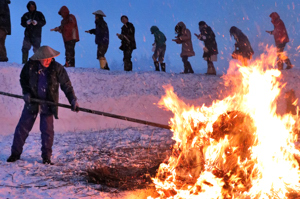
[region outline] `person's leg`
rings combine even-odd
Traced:
[[[281,44],[276,46],[277,48],[277,62],[278,70],[283,70],[283,59],[284,61],[283,57],[284,57],[283,53],[285,46],[285,44]]]
[[[54,132],[53,117],[52,113],[51,115],[41,114],[40,117],[40,127],[42,143],[42,147],[41,149],[42,153],[41,157],[43,158],[43,161],[49,160],[50,161],[51,159],[52,153],[52,149],[54,137]],[[47,163],[51,163],[49,162],[45,162]]]
[[[98,45],[97,50],[97,59],[99,60],[100,66],[101,68],[106,70],[110,70],[108,66],[107,61],[105,57],[106,51],[107,53],[108,46],[106,45]]]
[[[164,73],[166,70],[164,60],[165,50],[166,52],[166,46],[162,46],[159,50],[159,59],[158,57],[161,67],[161,69]]]
[[[127,71],[132,71],[132,64],[131,59],[133,50],[132,49],[128,49],[123,51],[124,57],[123,59],[124,63],[124,70]]]
[[[74,40],[69,41],[65,42],[65,50],[66,62],[65,66],[68,67],[75,67],[75,47],[76,41]]]
[[[158,47],[156,47],[154,51],[154,53],[152,57],[154,63],[155,69],[155,71],[160,71],[159,66],[159,62],[157,60],[159,54]]]
[[[187,62],[188,58],[187,56],[183,56],[182,59],[182,61],[184,65],[184,72],[182,73],[188,73],[188,67],[187,69],[188,61]]]
[[[207,69],[207,73],[205,74],[212,75],[216,75],[216,71],[213,63],[210,59],[209,57],[207,60],[207,64],[208,68]]]
[[[35,38],[31,40],[32,42],[31,41],[33,48],[33,52],[35,53],[40,47],[41,42],[41,38]]]
[[[22,114],[15,130],[13,142],[11,149],[11,152],[12,156],[15,156],[20,158],[20,156],[22,153],[25,142],[31,130],[36,119],[37,114],[34,114],[29,111],[27,105],[25,105],[23,109]]]
[[[0,61],[4,62],[8,61],[6,49],[5,44],[5,42],[7,34],[5,30],[0,28]]]
[[[24,64],[28,61],[28,57],[29,51],[31,47],[31,43],[29,38],[28,37],[24,37],[22,49],[22,64]]]

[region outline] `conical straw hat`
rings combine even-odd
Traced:
[[[61,53],[57,51],[48,46],[41,46],[34,54],[30,59],[33,60],[39,60],[44,59],[53,58],[59,55]]]
[[[106,17],[106,15],[102,12],[104,11],[98,10],[92,13],[92,14],[96,15],[100,15],[104,17]]]

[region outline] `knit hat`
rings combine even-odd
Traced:
[[[48,46],[41,46],[34,54],[30,59],[33,60],[38,60],[52,58],[56,57],[61,53],[57,51]]]

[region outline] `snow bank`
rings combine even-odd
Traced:
[[[158,107],[156,104],[165,93],[163,86],[169,84],[173,86],[175,91],[181,99],[187,103],[196,105],[209,104],[215,99],[221,99],[225,94],[227,89],[222,84],[222,79],[218,76],[207,76],[199,74],[180,74],[156,72],[143,72],[105,71],[97,69],[87,68],[66,68],[72,82],[80,106],[86,108],[116,114],[163,124],[167,124],[173,114]],[[93,131],[118,128],[122,129],[130,127],[138,127],[143,125],[82,112],[76,113],[64,108],[59,108],[59,119],[55,121],[55,131],[60,133],[67,132],[80,132]],[[0,113],[0,123],[1,127],[0,134],[12,134],[19,119],[24,104],[23,100],[0,95]],[[19,75],[23,65],[12,63],[0,63],[0,91],[22,95],[21,88],[19,82]],[[61,90],[59,103],[69,104],[63,92]],[[32,132],[39,132],[39,117],[33,128]]]

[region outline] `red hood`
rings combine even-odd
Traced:
[[[62,6],[59,11],[58,14],[62,16],[64,18],[66,18],[69,14],[69,10],[66,6]]]
[[[276,22],[276,20],[277,22],[280,18],[279,14],[276,12],[272,12],[270,15],[271,20],[272,19],[271,21],[274,25]]]

